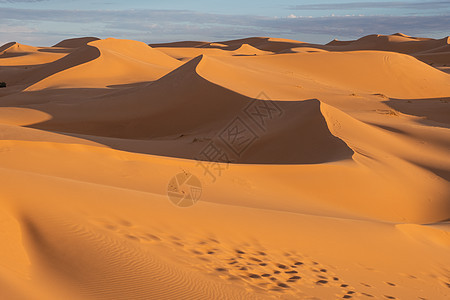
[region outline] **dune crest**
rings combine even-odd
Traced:
[[[30,46],[17,43],[18,42],[10,42],[0,47],[0,55],[5,56],[5,54],[14,54],[33,52],[37,50],[37,48],[35,47]]]
[[[178,61],[140,42],[112,39],[94,40],[79,48],[74,52],[65,57],[63,61],[55,62],[55,65],[61,65],[61,70],[50,76],[46,76],[40,81],[27,88],[28,91],[33,91],[51,88],[90,87],[105,87],[110,85],[125,84],[136,82],[152,81],[162,76],[168,72],[173,68],[180,65]],[[84,60],[86,56],[91,57],[88,61],[65,65],[69,61],[80,61]]]
[[[77,38],[67,39],[60,42],[54,45],[53,47],[68,48],[78,48],[84,46],[93,41],[95,41],[99,40],[99,38],[93,37],[80,37],[82,38]]]

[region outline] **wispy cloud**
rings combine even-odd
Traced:
[[[35,2],[39,2],[48,1],[46,0],[0,0],[0,3],[20,3]]]
[[[38,33],[30,33],[28,38],[34,40],[37,34],[42,42],[54,43],[58,37],[89,36],[126,38],[141,40],[145,42],[157,42],[192,39],[212,41],[250,36],[273,36],[300,39],[304,36],[316,35],[320,38],[311,42],[325,42],[333,38],[356,38],[362,35],[375,33],[386,34],[396,32],[403,32],[410,35],[441,35],[446,28],[450,28],[450,14],[423,16],[351,16],[329,17],[297,17],[293,15],[281,18],[271,17],[213,14],[182,10],[57,10],[1,8],[0,13],[0,27],[4,28],[0,35],[0,42],[5,43],[12,34],[13,30],[21,31],[21,38],[27,35],[20,26],[26,26]],[[6,37],[9,26],[12,30]],[[28,42],[26,37],[22,42]]]
[[[332,3],[307,4],[295,5],[289,7],[289,9],[296,10],[346,10],[365,9],[384,8],[407,9],[424,10],[422,9],[430,10],[437,9],[446,8],[450,9],[450,2],[448,1],[422,1],[418,2],[414,1],[395,1],[373,2],[354,2]]]
[[[387,34],[397,32],[403,32],[411,35],[430,34],[438,32],[442,32],[446,28],[450,28],[450,15],[444,15],[440,16],[345,16],[327,17],[305,18],[290,18],[267,21],[264,22],[266,26],[288,30],[292,32],[300,32],[307,33],[324,34],[328,33],[337,36],[357,37],[362,35],[376,33]]]

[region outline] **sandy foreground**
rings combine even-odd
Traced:
[[[436,39],[410,37],[399,33],[387,36],[373,34],[354,41],[333,41],[324,46],[274,38],[252,38],[220,42],[182,42],[149,45],[129,40],[87,38],[67,39],[52,47],[34,47],[12,42],[0,47],[0,80],[8,85],[0,90],[0,299],[385,299],[450,299],[450,38]]]

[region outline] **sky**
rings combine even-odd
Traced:
[[[378,0],[363,1],[359,0],[308,0],[304,1],[284,0],[279,1],[267,0],[201,0],[197,1],[169,0],[149,1],[139,0],[96,0],[92,1],[80,0],[0,0],[0,45],[11,41],[38,46],[49,46],[67,38],[88,36],[132,39],[150,43],[187,40],[220,41],[253,36],[265,36],[294,39],[314,43],[326,43],[333,39],[348,40],[371,34],[390,34],[398,32],[413,36],[440,38],[450,35],[450,0],[427,0],[423,1],[411,0],[394,1]]]

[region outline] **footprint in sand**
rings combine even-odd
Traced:
[[[118,227],[114,225],[110,224],[105,224],[104,227],[105,228],[111,231],[117,231],[118,229]]]
[[[139,238],[133,235],[129,234],[124,234],[124,238],[125,237],[128,239],[139,242],[140,240]]]
[[[122,226],[128,227],[132,227],[133,225],[131,222],[123,219],[121,219],[117,222]]]
[[[291,277],[286,281],[289,282],[295,282],[300,279],[302,278],[299,276],[293,276]]]
[[[144,230],[140,230],[125,220],[113,224],[110,230],[115,231],[130,240],[144,243],[153,243],[165,241],[169,243],[161,243],[160,245],[185,252],[187,257],[196,258],[195,264],[187,258],[186,263],[197,269],[202,269],[212,276],[242,284],[249,289],[263,291],[295,295],[303,295],[304,287],[318,287],[328,289],[333,293],[333,288],[347,288],[347,284],[341,284],[340,279],[318,262],[307,259],[295,253],[272,253],[266,249],[262,251],[254,248],[250,245],[242,245],[238,247],[228,246],[215,237],[206,237],[195,239],[182,239],[178,236],[161,233],[157,235]],[[346,290],[345,298],[351,298],[355,292]]]
[[[153,234],[148,233],[146,234],[145,235],[145,236],[154,241],[159,241],[157,242],[162,241],[160,240],[162,239],[157,236]]]
[[[370,294],[362,292],[361,294],[364,296],[368,297],[373,298],[374,296]]]

